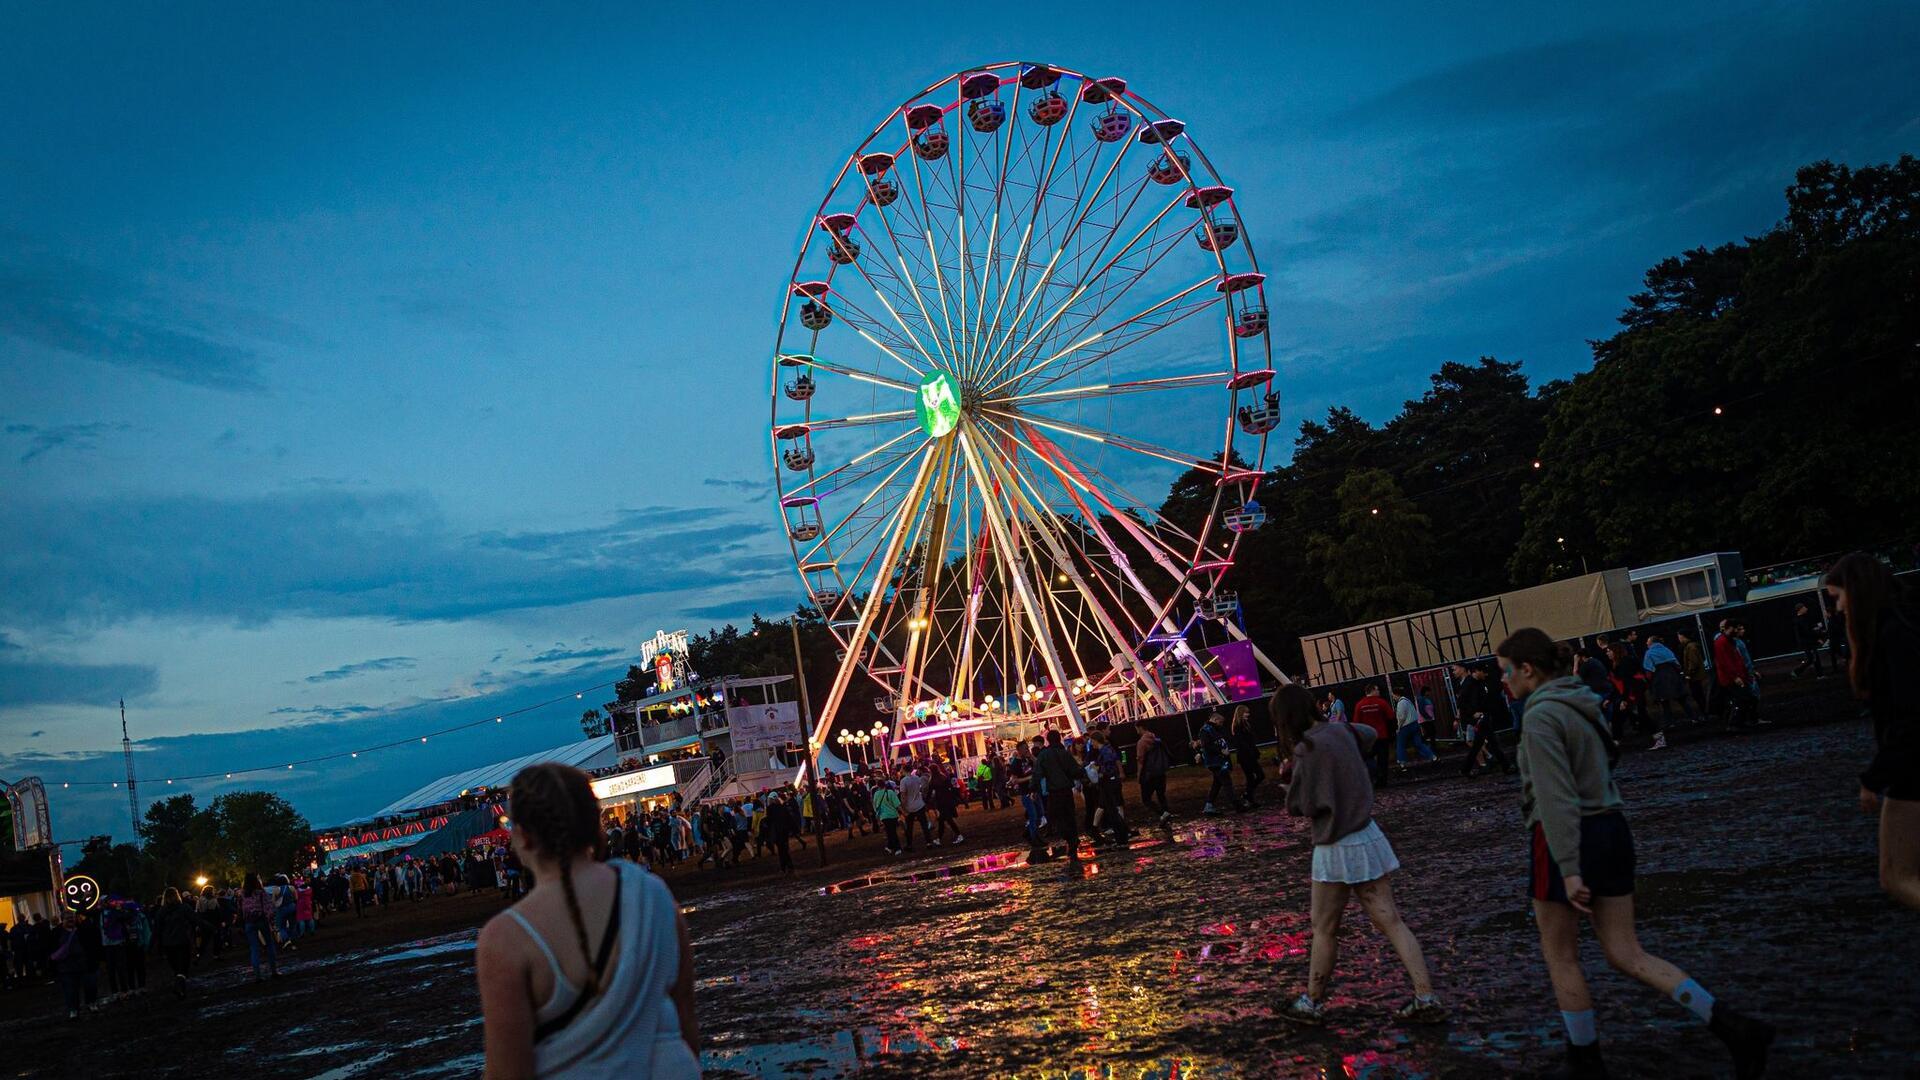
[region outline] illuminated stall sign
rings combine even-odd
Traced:
[[[673,765],[667,764],[591,781],[591,787],[597,799],[602,801],[674,787],[676,783]]]
[[[669,634],[663,631],[657,631],[653,639],[641,643],[641,658],[643,664],[652,664],[658,683],[656,692],[663,693],[671,691],[679,682],[678,673],[684,670],[689,644],[688,631],[682,630]]]

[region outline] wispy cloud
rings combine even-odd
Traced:
[[[69,357],[143,371],[183,383],[228,391],[257,392],[264,389],[262,353],[254,342],[235,340],[224,327],[232,323],[75,261],[33,249],[18,236],[0,232],[0,335]]]
[[[154,692],[158,686],[158,673],[154,667],[137,664],[88,664],[6,659],[0,662],[0,707],[69,704],[105,706],[121,699],[138,699]]]
[[[308,683],[323,683],[351,678],[362,674],[409,669],[416,666],[416,661],[413,657],[397,656],[378,658],[340,666],[307,677],[303,680]]]
[[[763,584],[773,568],[749,547],[762,534],[710,509],[650,508],[617,511],[603,526],[559,531],[462,533],[449,526],[434,502],[423,495],[303,488],[227,498],[194,495],[76,500],[19,500],[0,519],[0,616],[18,626],[109,623],[139,616],[186,615],[260,624],[282,616],[370,616],[407,622],[449,620],[514,610],[555,607],[604,599]]]
[[[126,423],[90,422],[90,423],[44,426],[21,423],[8,424],[4,429],[7,434],[25,437],[29,449],[17,460],[24,465],[56,449],[68,449],[76,451],[89,451],[97,448],[102,437],[108,433],[129,431],[132,426]]]
[[[604,647],[573,649],[557,647],[545,651],[531,659],[530,663],[552,663],[564,661],[596,659],[619,655],[628,651],[617,647]]]

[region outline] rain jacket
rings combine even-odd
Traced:
[[[1522,732],[1517,756],[1526,826],[1540,825],[1552,858],[1564,876],[1580,875],[1580,819],[1625,808],[1613,776],[1610,743],[1601,719],[1599,698],[1572,676],[1559,677],[1538,687],[1527,697]]]

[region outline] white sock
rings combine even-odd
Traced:
[[[1674,1001],[1689,1009],[1703,1022],[1711,1022],[1715,999],[1711,994],[1692,979],[1688,978],[1676,987],[1671,996]]]
[[[1592,1009],[1575,1012],[1563,1011],[1561,1013],[1570,1044],[1577,1046],[1587,1046],[1597,1042],[1597,1028],[1595,1014]]]

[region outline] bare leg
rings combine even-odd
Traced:
[[[1687,974],[1665,960],[1644,951],[1639,944],[1635,930],[1633,896],[1621,897],[1594,897],[1592,903],[1592,920],[1608,963],[1616,970],[1668,995],[1688,978]]]
[[[1350,891],[1348,885],[1315,881],[1311,886],[1310,906],[1312,931],[1309,978],[1306,994],[1315,1002],[1324,1001],[1337,957],[1337,936],[1342,914]]]
[[[1880,881],[1883,889],[1899,903],[1920,911],[1920,801],[1884,798],[1882,802],[1879,835],[1880,865]]]
[[[1431,996],[1433,990],[1430,974],[1419,942],[1399,914],[1393,898],[1389,877],[1382,877],[1373,881],[1354,886],[1352,890],[1363,911],[1377,929],[1387,937],[1409,974],[1415,995],[1421,997]]]
[[[1583,1012],[1592,1009],[1592,1001],[1578,958],[1579,915],[1568,904],[1534,900],[1533,906],[1541,940],[1542,955],[1546,963],[1559,1009],[1565,1012]]]

